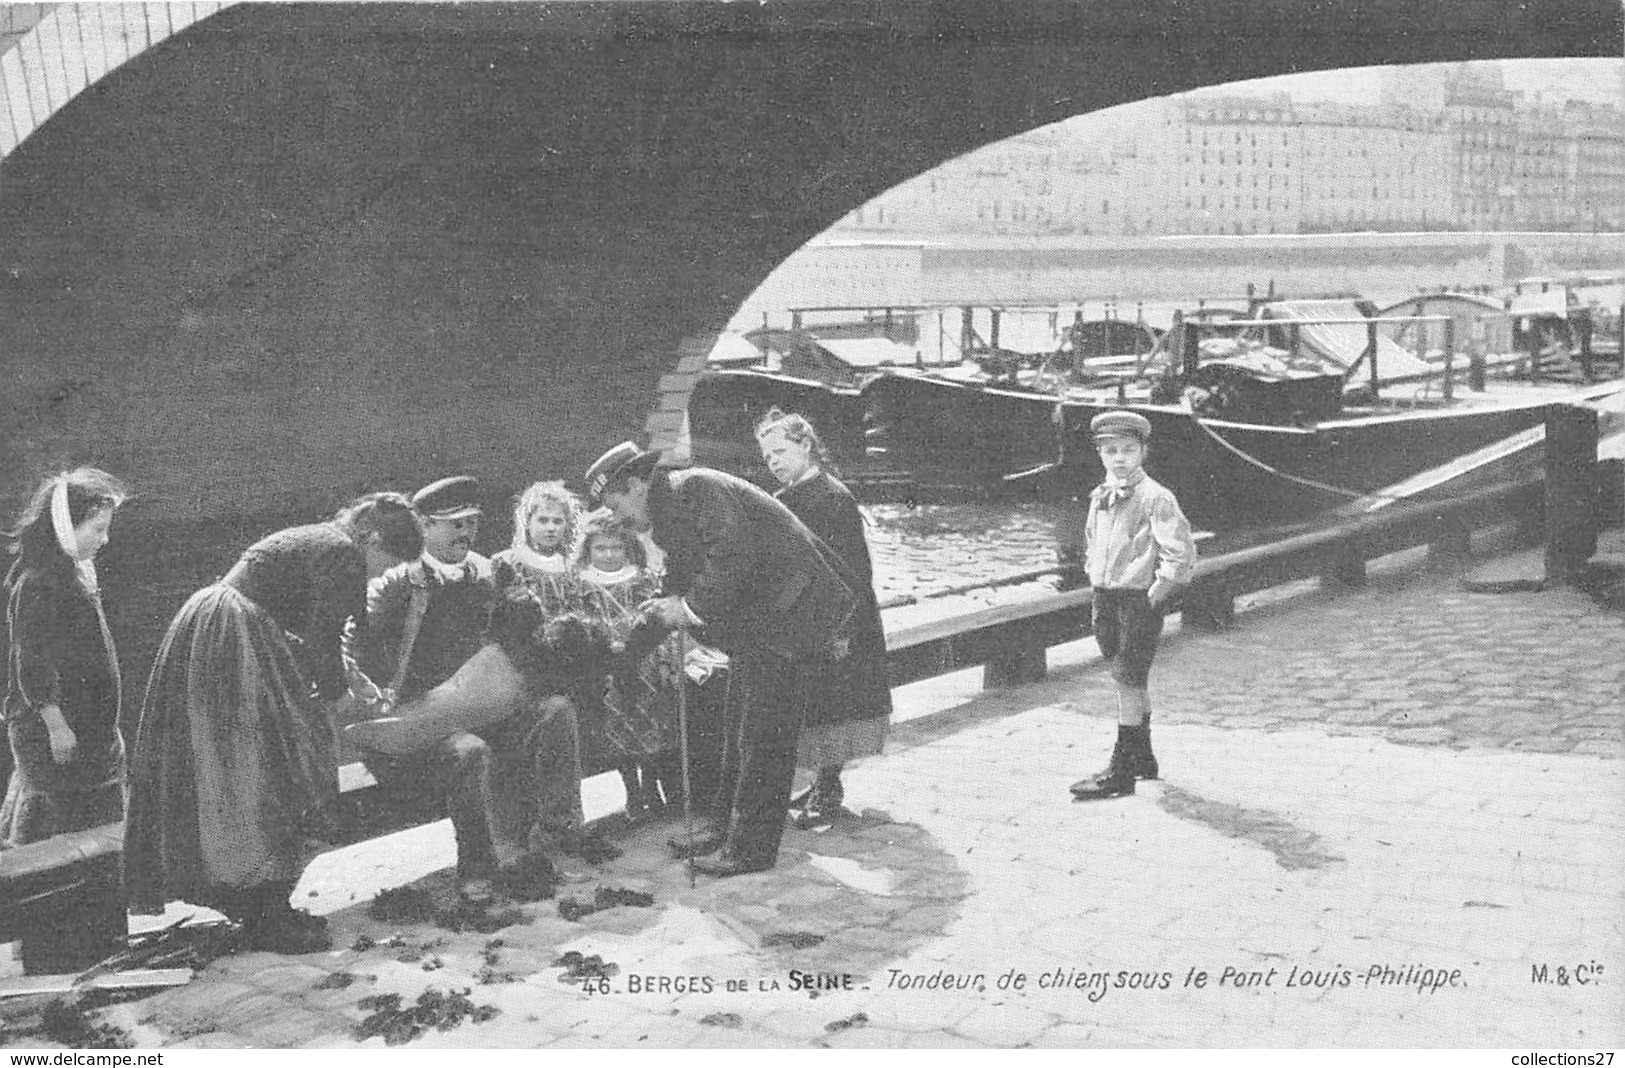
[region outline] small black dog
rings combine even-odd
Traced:
[[[601,625],[575,613],[557,616],[542,627],[539,671],[534,681],[543,691],[570,696],[580,707],[590,709],[603,701],[602,680],[615,666],[610,633]]]
[[[567,613],[548,619],[544,615],[540,604],[530,597],[510,597],[499,602],[492,614],[488,636],[498,644],[525,676],[527,683],[536,694],[561,694],[592,705],[602,700],[600,680],[611,671],[614,661],[608,630],[581,615]]]

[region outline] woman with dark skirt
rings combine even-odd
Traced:
[[[873,585],[872,563],[864,532],[864,519],[851,492],[831,473],[829,457],[813,426],[803,417],[772,408],[755,429],[764,460],[782,487],[775,496],[845,563],[857,581],[853,588],[857,603],[844,646],[822,670],[810,673],[807,710],[798,746],[798,767],[817,769],[813,787],[794,801],[798,823],[805,825],[827,821],[840,811],[845,792],[839,775],[846,761],[881,752],[892,706],[886,671],[886,645]]]
[[[15,766],[0,814],[0,845],[19,845],[121,819],[124,805],[124,746],[118,730],[121,673],[103,609],[94,558],[108,539],[110,522],[128,492],[120,481],[100,469],[83,467],[43,482],[8,537],[15,559],[6,575],[9,670],[3,713]]]
[[[324,921],[292,907],[288,898],[311,855],[310,844],[328,832],[327,808],[337,794],[336,731],[330,705],[349,689],[341,642],[347,625],[364,626],[368,579],[421,552],[421,532],[407,499],[391,493],[363,496],[329,522],[284,529],[252,545],[223,579],[193,595],[176,615],[159,649],[147,688],[135,745],[124,855],[126,890],[135,912],[157,912],[175,898],[216,908],[241,924],[248,947],[288,953],[314,952],[329,947]]]

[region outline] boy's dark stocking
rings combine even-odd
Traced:
[[[1135,792],[1134,755],[1140,746],[1145,730],[1143,726],[1119,725],[1117,738],[1107,767],[1095,775],[1073,784],[1070,788],[1075,800],[1091,800],[1130,795]]]
[[[1108,766],[1094,775],[1073,784],[1070,789],[1076,800],[1092,800],[1134,794],[1136,778],[1154,779],[1158,777],[1159,769],[1150,744],[1149,728],[1150,710],[1148,690],[1119,683],[1117,690],[1119,717],[1118,735]]]

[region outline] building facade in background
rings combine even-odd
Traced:
[[[1388,70],[1375,104],[1295,100],[1289,93],[1196,92],[1061,122],[960,157],[882,195],[836,224],[833,233],[953,233],[1086,235],[1237,234],[1475,230],[1614,231],[1625,228],[1625,111],[1618,105],[1509,91],[1496,64],[1458,64]]]

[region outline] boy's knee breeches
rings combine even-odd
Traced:
[[[1145,688],[1163,626],[1163,614],[1149,603],[1147,591],[1139,589],[1098,589],[1094,590],[1093,619],[1096,638],[1103,655],[1112,661],[1112,676],[1120,685]]]

